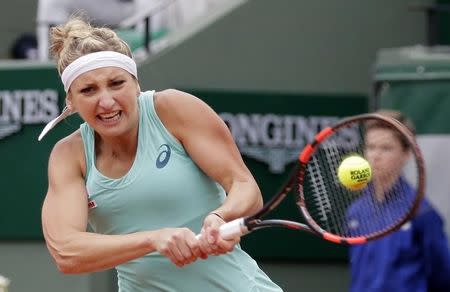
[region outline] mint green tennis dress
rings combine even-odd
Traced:
[[[102,234],[126,234],[141,231],[146,231],[169,227],[188,227],[196,233],[200,231],[203,220],[210,211],[215,209],[224,202],[225,192],[221,187],[202,172],[187,154],[182,146],[166,129],[156,114],[153,102],[154,90],[140,94],[139,107],[140,115],[137,152],[134,163],[128,173],[119,179],[111,179],[100,173],[95,166],[94,130],[86,123],[80,125],[84,146],[87,171],[86,182],[89,198],[89,223],[94,232]],[[180,269],[167,258],[155,252],[117,266],[119,292],[129,292],[172,291],[177,292],[200,292],[231,291],[236,292],[259,291],[270,292],[281,291],[257,265],[255,261],[238,246],[232,252],[218,256],[211,256],[206,260],[199,260]]]

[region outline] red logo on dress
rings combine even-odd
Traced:
[[[92,209],[97,207],[97,202],[96,204],[95,200],[89,200],[88,203],[88,209]]]

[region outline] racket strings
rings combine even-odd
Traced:
[[[371,195],[375,199],[372,201],[364,202],[356,213],[361,213],[355,217],[360,217],[364,216],[364,220],[359,220],[360,227],[354,226],[353,231],[346,234],[349,236],[365,236],[369,234],[374,234],[393,227],[407,215],[409,210],[412,208],[413,201],[406,195],[402,195],[408,193],[408,190],[400,185],[396,185],[390,189],[386,189],[375,191],[369,189],[364,191]]]
[[[316,150],[311,156],[306,168],[304,188],[304,202],[311,218],[320,228],[327,232],[344,237],[367,237],[376,236],[399,225],[409,214],[415,203],[416,192],[414,190],[418,185],[417,164],[413,156],[408,163],[408,171],[405,166],[394,173],[386,169],[372,169],[381,179],[373,180],[360,190],[350,190],[341,184],[338,178],[337,170],[343,159],[351,155],[358,155],[365,158],[365,137],[364,124],[360,122],[339,130],[334,134],[318,144]],[[404,174],[409,171],[409,175]]]
[[[336,175],[336,171],[333,170],[337,167],[337,159],[339,152],[337,148],[337,144],[331,139],[323,149],[323,154],[324,158],[329,164],[330,175],[327,175],[327,185],[331,185],[335,184],[334,178]],[[332,230],[335,233],[339,234],[343,233],[342,224],[340,224],[341,218],[339,212],[333,212],[330,207],[329,213],[330,213],[331,222],[326,225],[333,227],[328,230]],[[342,208],[342,201],[334,201],[335,204],[338,210]],[[334,199],[324,195],[327,199],[328,203],[329,202]]]
[[[338,150],[335,143],[331,141],[327,141],[315,155],[311,157],[311,159],[307,167],[307,174],[306,179],[309,184],[309,194],[305,199],[306,204],[310,214],[316,223],[324,229],[335,234],[341,234],[342,232],[341,216],[336,210],[338,210],[343,207],[340,201],[332,202],[333,198],[330,189],[336,183],[332,180],[336,175],[332,170],[337,163],[335,157],[338,156]],[[325,160],[329,165],[323,163]],[[330,169],[330,173],[326,171]]]
[[[332,228],[331,221],[328,217],[332,215],[331,210],[331,204],[327,196],[321,196],[320,194],[326,192],[326,185],[325,180],[321,173],[319,169],[318,161],[315,158],[312,162],[310,170],[311,175],[315,178],[315,182],[314,187],[311,191],[313,204],[317,207],[315,208],[316,212],[315,216],[326,228],[330,229]]]

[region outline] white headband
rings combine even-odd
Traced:
[[[66,67],[63,72],[61,76],[62,81],[64,88],[67,94],[72,83],[77,77],[86,72],[96,69],[106,67],[116,67],[124,69],[137,78],[137,68],[136,64],[133,59],[123,54],[117,52],[111,51],[101,51],[99,52],[91,53],[78,58]]]
[[[62,82],[67,93],[72,83],[77,77],[86,72],[96,69],[106,67],[116,67],[121,68],[127,71],[137,79],[137,66],[133,59],[123,54],[111,51],[102,51],[98,52],[92,53],[80,57],[67,66],[61,75]],[[48,123],[44,128],[38,138],[39,141],[58,123],[73,113],[66,106],[60,115]]]

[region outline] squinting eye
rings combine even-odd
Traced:
[[[93,88],[91,87],[87,87],[82,89],[81,88],[80,92],[86,94],[93,91]]]
[[[112,84],[112,86],[118,86],[124,83],[126,81],[122,80],[116,80],[118,81],[113,81]]]

